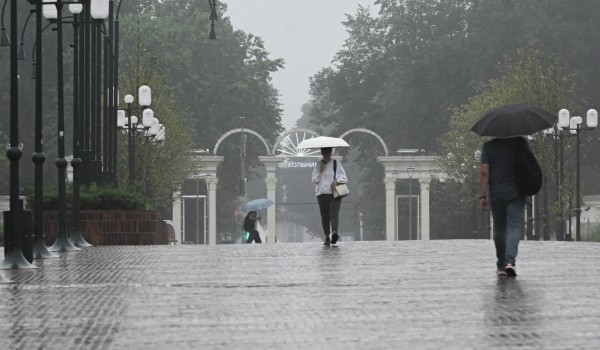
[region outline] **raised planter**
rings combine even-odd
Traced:
[[[81,212],[81,231],[83,236],[87,242],[93,245],[147,245],[168,244],[167,228],[157,211],[100,210],[86,210]],[[44,217],[43,229],[45,237],[44,238],[47,245],[51,245],[55,242],[58,229],[58,212],[54,211],[45,211]],[[66,232],[71,232],[71,212],[67,210]]]

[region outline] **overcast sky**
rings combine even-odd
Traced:
[[[279,90],[283,113],[283,126],[289,131],[301,115],[301,106],[309,100],[309,78],[322,68],[329,66],[336,52],[341,49],[347,36],[345,29],[341,22],[345,20],[344,14],[354,15],[359,4],[365,7],[370,6],[373,14],[377,13],[373,0],[222,0],[229,6],[225,16],[230,18],[233,27],[260,37],[265,41],[265,47],[272,59],[281,58],[285,59],[285,67],[273,75],[273,85]]]

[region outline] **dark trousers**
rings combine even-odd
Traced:
[[[338,233],[339,213],[341,205],[342,197],[334,198],[332,194],[324,194],[317,197],[319,206],[323,230],[325,235],[328,236],[331,232]]]
[[[252,241],[255,241],[255,243],[262,243],[259,233],[256,229],[253,228],[248,230],[249,234],[249,235],[248,239],[246,243],[252,243]]]

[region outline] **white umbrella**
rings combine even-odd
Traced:
[[[336,147],[349,147],[349,144],[341,138],[323,136],[319,136],[310,139],[306,139],[299,143],[296,147],[298,149],[321,148]]]

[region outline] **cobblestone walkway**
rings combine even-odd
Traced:
[[[343,242],[337,247],[328,248],[316,243],[263,245],[175,246],[133,246],[91,247],[79,252],[61,253],[60,258],[35,261],[39,268],[34,270],[0,270],[0,274],[15,284],[0,284],[0,349],[311,349],[600,349],[600,244],[577,242],[521,242],[517,278],[496,277],[493,242],[488,240],[455,240],[450,241]]]

